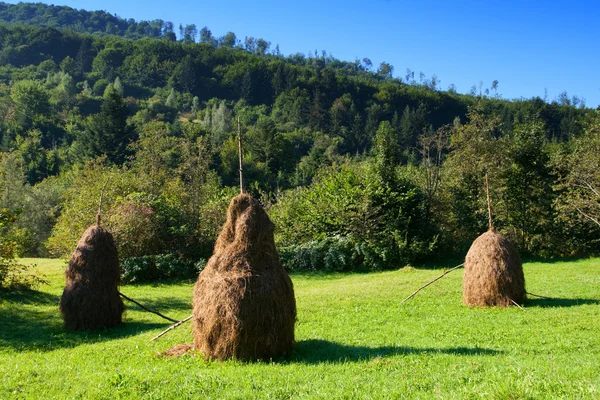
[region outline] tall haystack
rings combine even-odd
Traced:
[[[296,307],[292,281],[280,263],[273,236],[274,226],[259,202],[247,194],[243,193],[233,198],[229,206],[227,220],[217,240],[213,254],[195,284],[193,302],[193,323],[194,349],[200,352],[208,359],[224,360],[233,358],[243,360],[270,359],[286,355],[291,350],[294,343],[294,328],[296,316]]]
[[[508,306],[514,303],[522,303],[525,299],[525,283],[521,259],[515,246],[504,236],[494,232],[491,213],[491,204],[486,174],[486,186],[488,201],[489,223],[489,230],[475,240],[468,251],[464,265],[463,292],[463,302],[470,306]]]
[[[117,249],[112,234],[97,224],[88,228],[79,241],[66,270],[66,285],[59,304],[65,327],[70,330],[89,330],[114,327],[122,322],[122,314],[124,310],[124,305],[119,295],[118,286],[120,279],[120,268]]]

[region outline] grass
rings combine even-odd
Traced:
[[[461,304],[461,271],[452,272],[401,306],[400,301],[418,287],[440,274],[439,270],[400,269],[396,271],[366,274],[293,275],[298,311],[295,350],[289,359],[263,363],[207,362],[198,357],[164,358],[156,356],[176,343],[191,343],[191,324],[180,327],[153,343],[148,340],[167,327],[169,323],[128,303],[125,323],[115,330],[84,333],[71,333],[63,331],[57,305],[64,283],[64,260],[25,260],[37,263],[51,283],[34,292],[11,294],[0,291],[0,398],[142,398],[146,399],[183,398],[489,398],[507,399],[528,398],[600,398],[600,262],[596,259],[547,263],[539,262],[524,265],[528,291],[556,299],[531,299],[524,310],[514,307],[503,309],[470,309]],[[190,314],[192,282],[173,284],[123,286],[121,290],[129,296],[174,318],[184,318]]]

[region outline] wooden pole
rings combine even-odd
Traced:
[[[107,185],[110,179],[110,177],[108,177],[103,186],[101,190],[100,198],[99,202],[99,206],[98,211],[96,217],[96,225],[100,226],[101,222],[102,203],[103,199],[103,195],[105,188]]]
[[[510,300],[512,303],[523,311],[525,311],[525,309],[520,305],[516,302],[514,300],[510,299]]]
[[[402,304],[408,300],[413,297],[420,291],[443,277],[447,274],[455,270],[464,266],[464,263],[463,263],[444,272],[443,274],[424,285],[422,286],[402,301],[400,304]]]
[[[158,335],[152,338],[150,341],[153,341],[161,337],[170,331],[176,328],[182,324],[186,322],[191,319],[193,315],[191,315],[186,318],[172,325],[168,328],[162,332]]]
[[[238,142],[239,164],[239,171],[240,189],[240,193],[243,193],[243,177],[242,156],[242,139],[241,130],[240,119],[239,115],[237,119],[238,137]]]
[[[488,175],[487,172],[485,176],[486,188],[487,201],[488,209],[489,227],[489,231],[494,231],[493,223],[492,219],[491,202],[490,192],[489,187]]]
[[[180,321],[173,319],[158,312],[150,309],[146,307],[140,303],[126,296],[120,292],[119,291],[119,295],[125,299],[139,306],[143,309],[147,311],[155,314],[165,319],[176,323]]]

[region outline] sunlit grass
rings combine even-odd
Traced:
[[[191,356],[174,359],[161,358],[156,355],[177,343],[191,343],[190,324],[182,326],[157,341],[149,340],[170,324],[128,302],[124,325],[114,330],[86,333],[70,333],[63,330],[57,305],[64,283],[64,260],[28,260],[35,262],[51,283],[34,292],[16,294],[0,293],[0,398],[217,398],[600,398],[600,262],[596,259],[553,263],[529,263],[524,266],[528,292],[557,298],[557,300],[534,299],[528,302],[524,311],[514,307],[506,309],[470,309],[461,304],[462,271],[453,272],[401,306],[400,301],[422,284],[439,275],[441,271],[406,268],[395,271],[367,274],[293,275],[298,311],[295,350],[289,359],[268,363],[210,362]],[[174,318],[184,318],[191,313],[192,281],[173,284],[123,286],[121,290],[129,296]]]

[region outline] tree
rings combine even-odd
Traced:
[[[494,92],[494,96],[497,97],[498,82],[499,84],[498,80],[494,80],[492,83],[491,87]]]
[[[124,93],[124,89],[123,86],[119,77],[116,77],[114,82],[113,84],[113,88],[119,95],[119,96],[123,97]]]
[[[255,50],[256,54],[261,55],[265,55],[268,51],[271,44],[271,42],[269,42],[261,38],[260,38],[256,40],[256,46]]]
[[[600,227],[600,156],[600,112],[596,111],[587,123],[585,134],[573,141],[571,152],[561,158],[557,158],[554,162],[555,168],[560,177],[556,189],[560,191],[560,196],[558,200],[558,206],[563,219],[567,220],[575,214],[579,216],[578,220]]]
[[[16,122],[20,124],[24,129],[30,128],[35,118],[39,116],[47,115],[50,111],[49,94],[38,81],[28,80],[23,80],[15,83],[12,88],[10,96],[15,105],[15,110]]]
[[[224,36],[220,38],[220,42],[222,46],[232,48],[237,44],[237,38],[234,32],[227,32]]]
[[[384,61],[380,65],[377,71],[378,75],[384,78],[392,78],[394,67],[390,64]]]
[[[200,43],[211,44],[209,45],[214,45],[215,41],[215,40],[210,29],[206,26],[204,26],[200,31]]]
[[[187,43],[194,43],[198,34],[198,32],[195,24],[189,24],[188,26],[187,24],[183,30],[183,41]]]
[[[400,148],[398,140],[398,136],[396,132],[389,121],[381,122],[377,131],[375,139],[376,167],[379,175],[384,182],[392,182],[395,180],[396,170],[400,156]]]
[[[127,120],[128,112],[127,107],[122,98],[116,90],[109,85],[105,93],[100,113],[91,117],[84,132],[83,139],[84,145],[87,149],[87,155],[95,156],[106,155],[107,159],[114,164],[121,165],[125,160],[128,154],[128,145],[134,138],[133,126],[128,125]]]

